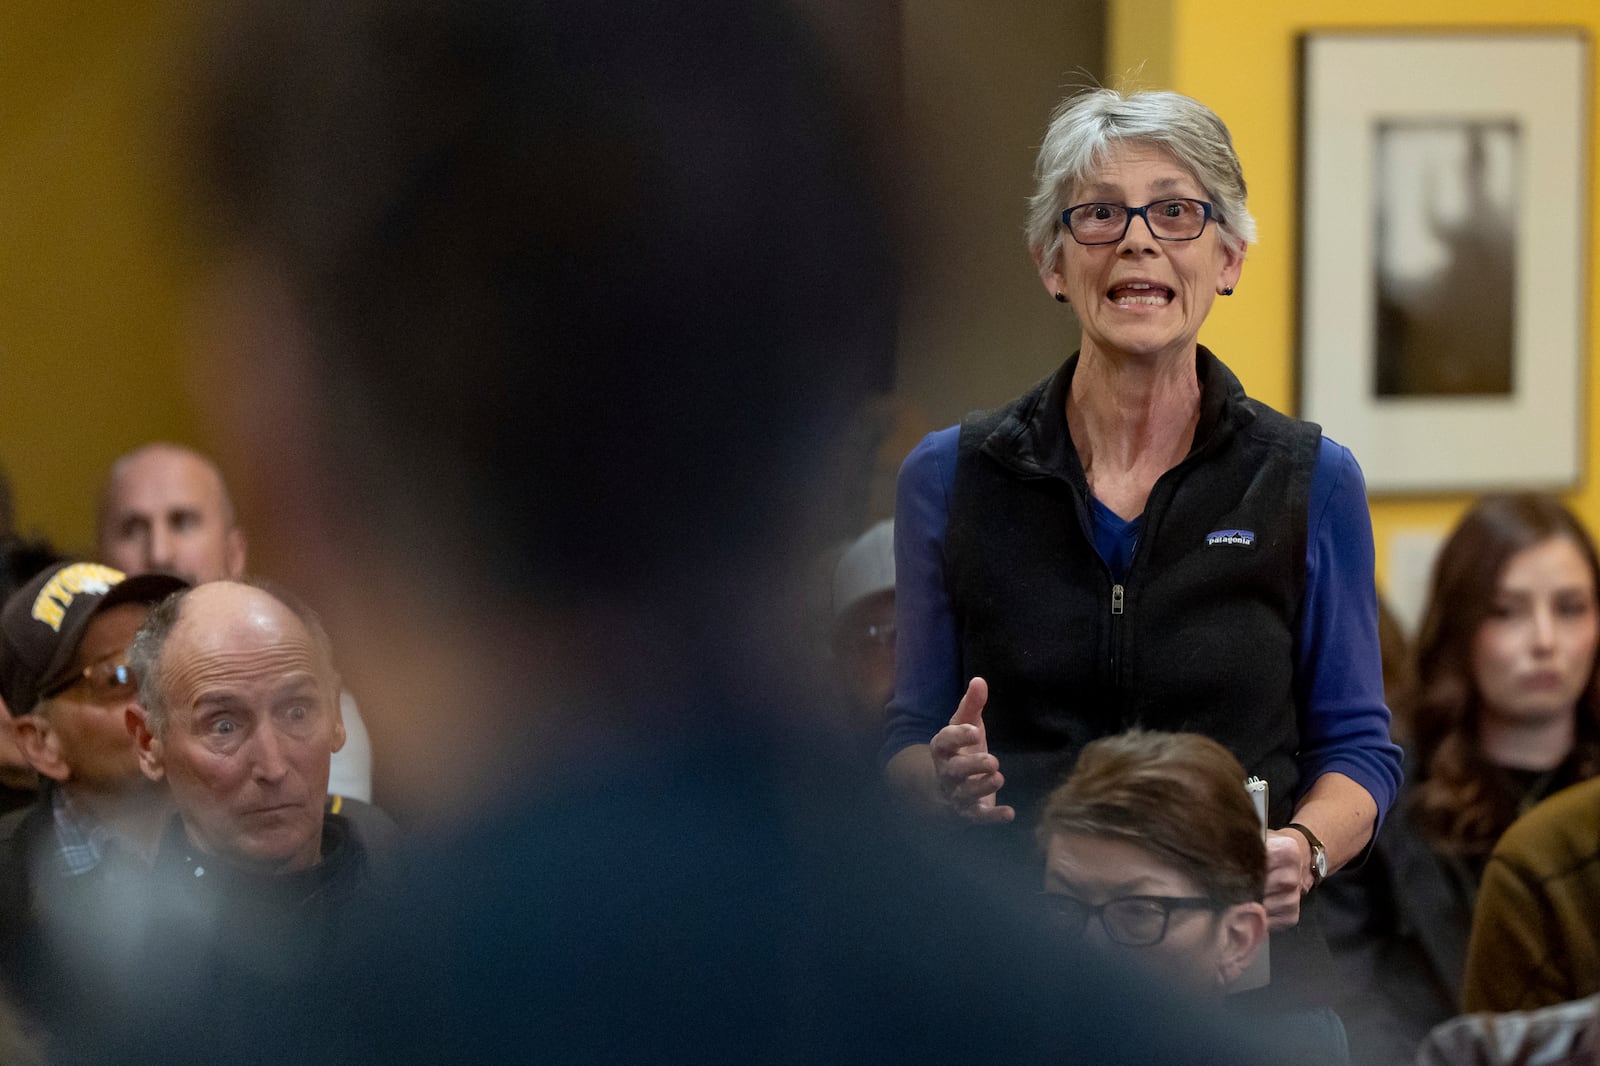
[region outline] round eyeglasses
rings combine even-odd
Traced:
[[[1173,912],[1183,910],[1208,910],[1219,914],[1226,906],[1206,897],[1178,897],[1138,895],[1115,898],[1098,905],[1091,905],[1065,893],[1048,892],[1041,894],[1052,922],[1064,932],[1076,937],[1082,936],[1091,917],[1098,918],[1109,940],[1120,945],[1135,947],[1152,946],[1164,940]]]
[[[1189,198],[1170,198],[1151,202],[1141,207],[1105,202],[1091,202],[1072,206],[1063,211],[1062,220],[1077,243],[1090,246],[1118,243],[1122,240],[1135,216],[1142,217],[1154,238],[1165,241],[1190,241],[1198,238],[1213,215],[1213,206],[1210,202]]]

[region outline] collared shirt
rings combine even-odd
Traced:
[[[114,846],[117,838],[113,830],[79,810],[71,801],[65,789],[57,787],[52,789],[52,809],[62,873],[67,876],[80,876],[96,869],[105,857],[110,846]]]

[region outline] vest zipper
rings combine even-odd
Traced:
[[[1120,674],[1120,620],[1124,613],[1125,587],[1120,583],[1113,583],[1111,600],[1110,667],[1112,686],[1116,702],[1116,712],[1120,721],[1121,714],[1122,690]]]

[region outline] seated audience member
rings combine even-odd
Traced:
[[[46,540],[26,538],[15,534],[0,535],[0,604],[2,604],[19,588],[48,567],[63,560],[61,556]]]
[[[869,757],[874,757],[882,741],[886,706],[893,693],[895,664],[895,578],[893,548],[893,519],[877,523],[850,544],[833,569],[831,649],[852,722]]]
[[[9,598],[0,614],[0,691],[14,718],[20,748],[46,784],[33,806],[0,819],[0,967],[11,994],[47,1029],[61,1038],[75,1037],[83,1002],[115,1003],[133,933],[129,904],[170,807],[165,790],[145,779],[123,718],[137,696],[126,662],[128,648],[152,604],[183,584],[166,574],[127,578],[107,565],[66,562],[45,570]]]
[[[1540,804],[1506,831],[1487,864],[1473,917],[1462,1000],[1463,1011],[1526,1011],[1600,993],[1600,781],[1599,777],[1576,785]]]
[[[4,604],[12,593],[45,568],[62,560],[59,555],[45,540],[24,538],[11,531],[10,492],[4,473],[0,470],[0,605]],[[16,736],[14,722],[0,697],[0,814],[30,805],[38,795],[38,776],[22,751]]]
[[[1233,992],[1267,941],[1267,915],[1263,900],[1267,866],[1262,821],[1245,788],[1245,770],[1223,746],[1203,735],[1134,731],[1089,742],[1069,778],[1049,796],[1037,835],[1045,850],[1045,900],[1050,916],[1065,934],[1117,955],[1202,997]],[[1283,1062],[1350,1062],[1338,1016],[1325,1009],[1251,1013],[1252,1020],[1269,1021],[1282,1040]]]
[[[156,442],[138,448],[114,461],[101,492],[97,514],[98,548],[101,560],[130,574],[157,572],[175,574],[191,584],[242,577],[247,567],[247,535],[237,523],[234,500],[216,462],[192,449],[174,444]],[[346,745],[335,755],[329,786],[331,793],[371,802],[372,747],[355,701],[348,693],[341,693],[342,714],[346,729]]]
[[[258,971],[290,979],[301,978],[338,942],[342,924],[396,877],[396,840],[388,819],[357,801],[343,801],[338,814],[327,812],[329,762],[345,738],[329,641],[316,617],[284,595],[232,581],[215,581],[185,591],[160,603],[138,635],[129,659],[140,682],[141,707],[126,715],[144,774],[169,786],[177,811],[162,835],[154,861],[154,954],[182,971],[164,979],[211,982]]]
[[[240,576],[246,568],[246,535],[237,524],[233,499],[216,464],[192,449],[168,443],[149,443],[115,460],[102,489],[97,516],[97,538],[101,559],[130,573],[159,572],[174,574],[193,584]]]
[[[1346,1020],[1355,1059],[1378,1065],[1410,1062],[1428,1029],[1457,1014],[1475,898],[1492,848],[1511,822],[1541,799],[1600,770],[1600,695],[1595,674],[1597,623],[1596,556],[1590,537],[1573,515],[1551,497],[1521,494],[1484,498],[1466,514],[1440,550],[1417,643],[1415,680],[1410,692],[1397,698],[1397,731],[1412,738],[1406,788],[1364,868],[1329,880],[1324,899],[1336,973],[1332,1003]],[[1575,992],[1541,999],[1547,1003],[1583,994]]]
[[[0,814],[28,806],[36,799],[38,792],[38,776],[22,749],[16,733],[15,723],[0,698]]]
[[[1415,685],[1415,650],[1406,630],[1385,598],[1380,594],[1378,602],[1378,626],[1383,677],[1386,700],[1392,705],[1408,698]],[[1409,736],[1404,733],[1407,723],[1403,720],[1393,723],[1397,740],[1410,740]]]
[[[1470,1014],[1455,1018],[1434,1027],[1420,1047],[1414,1063],[1418,1066],[1592,1066],[1600,1061],[1600,996],[1592,996],[1530,1011]]]

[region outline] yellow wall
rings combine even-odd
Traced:
[[[116,454],[143,440],[166,437],[204,445],[183,379],[181,305],[189,268],[187,253],[162,213],[168,151],[161,132],[171,88],[162,72],[190,5],[180,0],[64,0],[60,3],[0,5],[0,39],[10,43],[0,74],[0,458],[16,486],[20,524],[45,531],[68,547],[89,546],[93,497],[105,467]],[[1106,14],[1110,81],[1132,71],[1144,87],[1172,87],[1208,102],[1229,122],[1243,158],[1262,239],[1252,253],[1238,297],[1218,304],[1204,335],[1259,397],[1285,409],[1292,403],[1294,358],[1297,34],[1314,28],[1408,26],[1578,26],[1600,38],[1600,6],[1589,0],[1436,0],[1398,5],[1367,0],[1238,0],[1230,4],[1185,0],[1110,0]],[[1469,500],[1459,496],[1375,499],[1373,509],[1383,578],[1388,538],[1405,527],[1447,528]],[[1597,440],[1592,418],[1585,437],[1585,480],[1568,499],[1590,525],[1600,529],[1600,491],[1591,475]],[[1590,307],[1586,411],[1600,410],[1595,354],[1600,335],[1600,300]],[[1007,284],[1043,307],[1019,250]],[[1074,78],[1058,56],[1040,80],[1051,100]],[[1060,344],[1002,344],[1052,366]],[[981,403],[980,389],[949,389],[953,413]],[[1037,134],[1047,102],[1026,111],[1030,138]],[[1010,222],[1002,229],[1008,255],[1021,245]],[[1017,388],[1008,380],[988,387],[1000,398]],[[997,319],[1015,323],[1023,311],[1009,305]],[[1031,362],[1012,373],[1023,383],[1035,376]],[[1591,207],[1590,224],[1600,230],[1599,202]],[[969,285],[953,304],[974,298]],[[982,361],[992,374],[993,345]],[[1008,191],[1006,208],[1021,211]]]
[[[93,497],[110,459],[135,443],[155,437],[195,442],[195,419],[180,378],[181,313],[187,258],[165,217],[163,161],[171,156],[158,125],[167,113],[167,55],[177,33],[180,10],[175,0],[133,0],[115,4],[85,0],[0,5],[0,39],[8,43],[0,70],[0,465],[9,471],[16,492],[19,527],[45,532],[65,548],[84,549],[91,543]]]
[[[1404,4],[1374,0],[1237,0],[1223,5],[1207,0],[1112,0],[1107,16],[1109,83],[1134,72],[1136,88],[1171,88],[1206,102],[1228,123],[1243,163],[1261,241],[1252,251],[1237,297],[1216,305],[1201,338],[1225,357],[1254,395],[1287,411],[1293,408],[1297,250],[1295,246],[1299,101],[1297,84],[1298,34],[1318,29],[1407,27],[1490,28],[1578,27],[1600,38],[1600,6],[1592,0],[1417,0]],[[1376,498],[1372,502],[1381,583],[1387,580],[1387,544],[1397,532],[1420,528],[1448,529],[1471,499],[1466,495]],[[1600,340],[1600,306],[1590,285],[1582,481],[1566,499],[1591,528],[1600,533],[1600,495],[1593,475],[1596,450],[1597,344]],[[1594,280],[1593,249],[1600,231],[1600,202],[1589,207],[1589,279]],[[1596,137],[1591,131],[1586,164],[1590,190],[1596,189]],[[1589,115],[1600,115],[1600,98],[1590,98]]]

